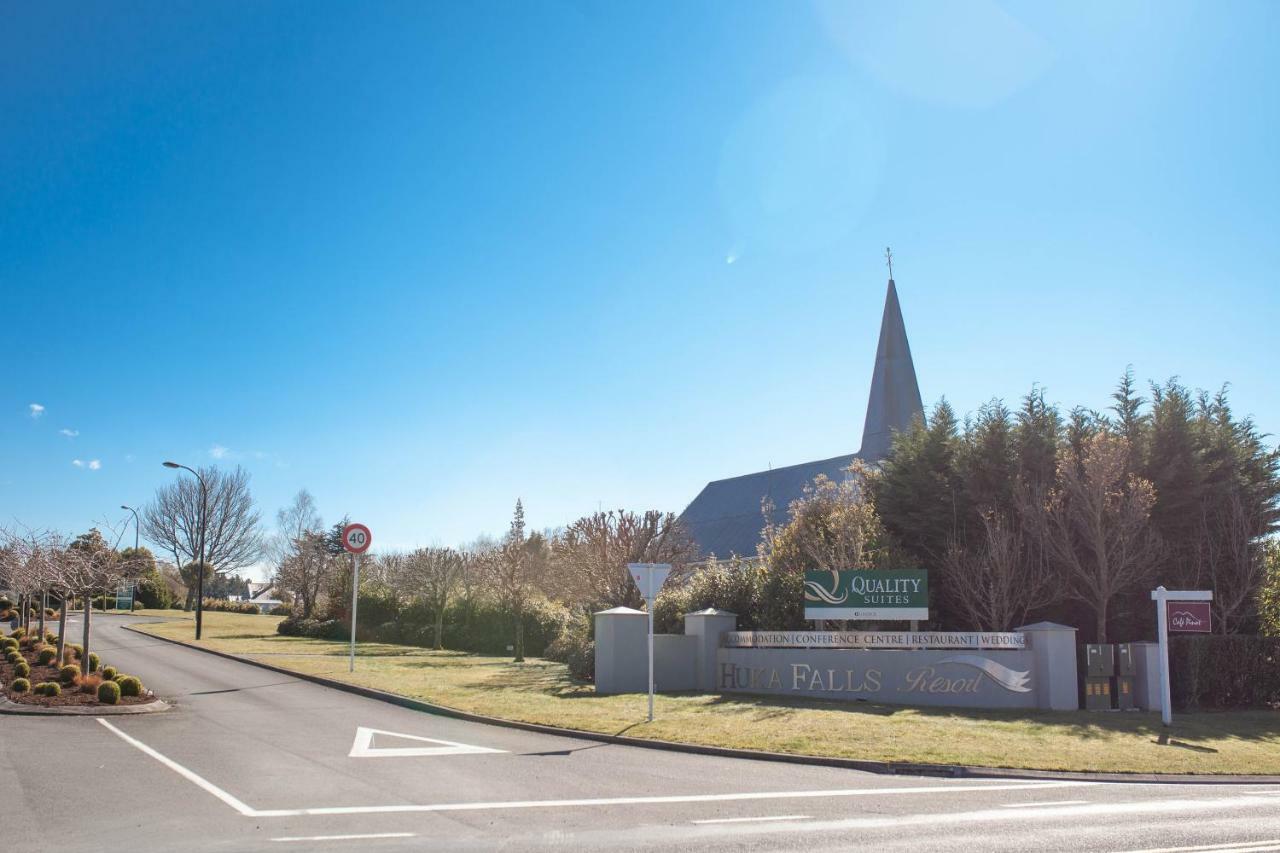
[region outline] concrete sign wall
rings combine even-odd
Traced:
[[[996,708],[1037,708],[1033,653],[1026,651],[959,652],[946,650],[810,649],[748,649],[722,648],[718,657],[718,690],[846,700],[859,699],[881,703]]]
[[[1026,647],[1025,635],[1018,632],[935,632],[901,631],[732,631],[723,635],[723,646],[733,648],[875,648],[898,649],[926,648],[943,649],[1005,649],[1020,650]]]

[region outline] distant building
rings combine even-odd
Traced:
[[[262,583],[250,581],[248,585],[249,594],[240,600],[258,605],[262,613],[266,614],[279,605],[283,603],[278,597],[274,584],[270,581]]]
[[[923,414],[922,402],[894,280],[890,275],[888,285],[864,426],[861,450],[855,453],[709,482],[679,517],[698,546],[701,558],[755,555],[765,522],[761,506],[766,499],[774,505],[778,521],[785,520],[790,503],[803,496],[803,491],[820,473],[839,483],[855,458],[873,464],[888,457],[894,431],[906,430],[914,418]]]

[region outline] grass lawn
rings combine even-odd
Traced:
[[[894,706],[710,694],[658,695],[654,723],[646,723],[647,699],[643,694],[596,696],[592,686],[573,681],[563,664],[537,659],[514,665],[509,659],[384,644],[360,643],[354,675],[347,672],[347,644],[276,635],[278,617],[206,612],[202,645],[286,668],[389,691],[469,712],[602,733],[768,751],[890,761],[1083,771],[1225,774],[1229,773],[1280,774],[1280,712],[1254,711],[1176,715],[1169,743],[1161,744],[1162,727],[1157,713],[1063,713],[904,708]],[[176,621],[139,626],[156,635],[192,641],[192,614],[169,611],[139,611],[144,614],[174,617]]]

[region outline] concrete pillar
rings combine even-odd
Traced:
[[[1079,694],[1077,668],[1076,628],[1049,622],[1042,622],[1014,629],[1025,634],[1029,650],[1033,653],[1033,677],[1036,687],[1037,707],[1043,710],[1079,710]]]
[[[726,611],[709,608],[704,610],[686,614],[684,618],[685,636],[696,637],[696,689],[704,691],[715,691],[717,683],[716,677],[717,657],[720,644],[720,637],[723,632],[736,630],[737,614]]]
[[[624,607],[617,607],[594,614],[595,626],[595,685],[597,694],[609,694],[648,691],[647,616],[645,612]]]

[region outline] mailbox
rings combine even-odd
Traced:
[[[1110,644],[1087,644],[1079,647],[1078,659],[1081,684],[1081,704],[1084,710],[1113,710],[1113,688],[1112,677],[1115,666],[1115,657],[1114,646]]]

